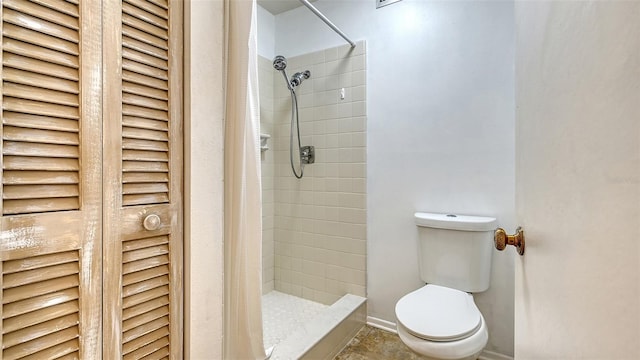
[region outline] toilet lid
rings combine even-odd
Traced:
[[[399,322],[413,335],[423,339],[435,341],[452,341],[465,338],[473,334],[480,328],[482,320],[480,312],[474,302],[472,295],[465,292],[436,285],[429,284],[401,298],[396,305],[396,316]]]

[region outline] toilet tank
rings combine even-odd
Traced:
[[[419,212],[414,215],[419,235],[419,265],[421,278],[425,283],[439,285],[467,292],[481,292],[487,290],[490,284],[491,261],[493,250],[493,236],[496,225],[496,219],[491,217],[446,214],[424,213]]]

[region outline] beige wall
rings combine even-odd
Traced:
[[[273,71],[274,122],[270,147],[275,160],[274,199],[275,289],[287,293],[330,305],[347,292],[365,297],[366,267],[366,157],[365,44],[361,41],[352,52],[347,45],[289,58],[287,70],[290,76],[298,71],[311,70],[311,78],[298,88],[302,145],[314,145],[316,149],[316,164],[305,166],[305,175],[300,181],[291,172],[289,160],[290,95],[280,74]],[[339,100],[339,89],[345,87],[345,100]],[[271,67],[270,59],[265,65],[264,71]]]
[[[224,35],[222,1],[212,0],[198,0],[185,2],[185,198],[185,359],[222,359],[223,315],[223,128]]]

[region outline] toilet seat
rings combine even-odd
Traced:
[[[395,311],[397,320],[411,335],[428,341],[443,342],[456,341],[470,337],[480,329],[483,322],[481,314],[476,305],[471,294],[457,290],[436,285],[429,284],[406,295],[397,302]]]
[[[440,342],[421,339],[410,334],[400,322],[397,323],[397,331],[400,338],[405,345],[415,352],[423,356],[423,358],[431,360],[477,360],[488,341],[488,333],[486,324],[483,319],[480,329],[477,332],[466,338],[461,340]]]

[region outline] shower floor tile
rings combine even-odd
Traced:
[[[289,335],[305,323],[311,320],[329,306],[276,291],[272,291],[262,296],[263,335],[265,349],[268,349],[284,340]]]

